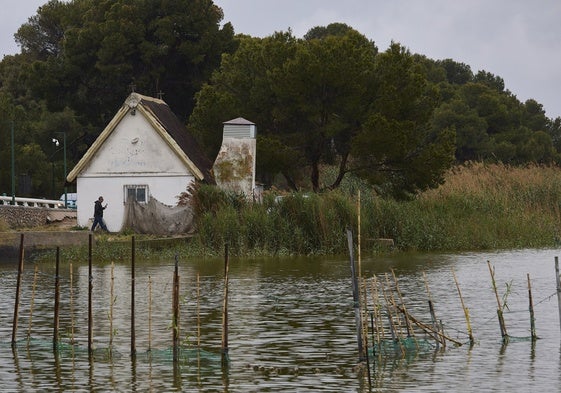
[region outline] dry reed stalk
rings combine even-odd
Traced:
[[[401,324],[399,314],[394,300],[393,295],[389,281],[388,275],[386,272],[385,277],[386,285],[383,289],[384,298],[388,312],[388,317],[390,324],[390,328],[394,341],[399,344],[402,356],[405,356],[406,352],[403,342],[403,337]]]
[[[424,282],[428,298],[429,310],[431,317],[432,324],[434,331],[440,334],[441,333],[439,327],[434,309],[431,293],[429,288],[427,276],[425,271],[423,271],[423,274]],[[437,350],[439,345],[439,344],[446,345],[446,340],[442,340],[442,343],[441,341],[437,339],[436,342]]]
[[[528,292],[529,302],[530,322],[530,326],[531,336],[532,340],[536,340],[538,338],[536,334],[535,324],[534,309],[533,302],[531,284],[530,275],[528,272],[527,277]]]
[[[464,315],[466,320],[467,330],[470,342],[470,346],[474,344],[474,340],[470,321],[469,310],[465,305],[461,292],[457,278],[453,268],[452,269],[453,279],[454,279],[459,297],[461,302],[462,308],[464,312]]]
[[[406,327],[408,334],[408,336],[413,337],[414,337],[414,332],[411,325],[409,320],[407,317],[408,313],[404,302],[402,294],[400,290],[397,278],[393,269],[391,269],[391,271],[393,278],[395,286],[395,289],[401,306],[405,312],[404,316],[405,318]]]
[[[504,321],[503,310],[503,306],[499,297],[495,279],[494,274],[494,268],[492,268],[490,263],[488,260],[487,262],[490,273],[492,281],[492,286],[496,297],[497,305],[497,312],[499,324],[500,325],[501,335],[503,339],[507,339],[508,337],[506,326]]]
[[[380,342],[384,339],[384,328],[381,316],[380,309],[378,288],[377,277],[374,275],[371,281],[371,293],[373,308],[373,318],[375,323],[375,327],[373,333],[375,336],[375,341],[378,346],[380,346]]]

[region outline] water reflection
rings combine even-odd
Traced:
[[[432,325],[425,282],[429,286],[435,314],[445,333],[464,345],[436,346],[430,337],[418,336],[432,343],[428,350],[408,352],[408,356],[374,356],[370,363],[370,388],[367,368],[356,365],[358,357],[349,262],[344,258],[304,258],[231,261],[229,301],[229,367],[223,370],[220,359],[223,260],[180,261],[181,311],[179,329],[183,349],[181,361],[172,362],[172,308],[173,262],[161,261],[137,264],[135,278],[136,356],[130,356],[131,304],[130,268],[127,263],[96,265],[93,270],[94,352],[88,354],[88,267],[75,260],[72,281],[70,267],[62,252],[60,313],[61,349],[53,352],[53,328],[54,264],[40,264],[36,278],[31,264],[25,268],[22,286],[18,341],[13,351],[10,345],[17,268],[14,264],[0,264],[0,382],[3,391],[26,392],[53,390],[160,392],[165,391],[279,392],[298,391],[458,391],[553,391],[561,388],[561,346],[557,355],[550,349],[559,346],[559,316],[557,308],[553,260],[557,250],[528,250],[502,253],[408,255],[364,259],[361,266],[363,276],[384,278],[394,270],[408,312],[420,321]],[[488,271],[487,260],[495,267],[497,288],[501,296],[508,292],[504,318],[511,339],[503,343],[497,318],[497,305]],[[466,321],[451,272],[454,268],[471,320],[475,342],[470,346],[466,331]],[[531,278],[538,340],[531,340],[528,304],[527,273]],[[33,289],[36,300],[31,308]],[[113,275],[114,295],[110,289]],[[32,325],[28,332],[22,328]]]

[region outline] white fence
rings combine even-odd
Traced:
[[[33,198],[29,198],[15,197],[15,205],[19,206],[30,207],[44,208],[48,208],[65,209],[64,201],[58,200],[52,200]],[[12,196],[0,196],[0,205],[12,205]]]

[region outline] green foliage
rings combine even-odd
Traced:
[[[204,213],[196,236],[191,245],[205,253],[219,254],[227,241],[234,255],[319,254],[345,254],[347,250],[345,228],[351,228],[357,234],[358,215],[358,191],[360,190],[360,201],[362,246],[365,253],[379,251],[375,239],[384,238],[393,239],[398,250],[437,251],[453,251],[553,246],[561,237],[561,169],[554,167],[537,167],[519,168],[496,165],[474,164],[456,168],[447,174],[447,182],[439,188],[422,193],[415,200],[403,201],[382,197],[358,184],[353,185],[354,195],[337,191],[320,194],[295,193],[279,197],[271,193],[266,195],[262,205],[247,204],[237,208],[225,205],[211,213]]]
[[[10,162],[9,120],[16,121],[16,171],[31,179],[33,197],[57,197],[63,185],[62,155],[50,142],[57,132],[67,133],[69,169],[78,161],[119,107],[133,84],[137,90],[153,96],[160,92],[180,119],[189,119],[189,128],[202,144],[209,158],[216,157],[222,138],[222,122],[242,116],[258,124],[258,177],[264,184],[289,189],[323,191],[335,189],[350,175],[369,182],[379,194],[409,197],[442,183],[442,175],[454,157],[457,163],[474,160],[522,165],[528,163],[552,164],[561,162],[561,118],[548,119],[541,104],[532,99],[522,103],[506,87],[503,78],[482,70],[473,73],[470,66],[451,59],[433,60],[409,52],[399,43],[392,43],[386,51],[379,53],[374,42],[343,22],[314,27],[300,40],[289,32],[278,32],[264,38],[236,36],[230,23],[221,26],[222,10],[210,0],[183,1],[121,0],[49,0],[14,35],[23,52],[14,56],[5,56],[0,63],[0,162]],[[10,184],[9,165],[0,166],[0,192],[5,192]],[[322,179],[324,164],[337,168],[336,176]]]
[[[26,85],[36,96],[48,101],[50,111],[58,111],[67,106],[79,112],[91,123],[103,128],[130,89],[129,85],[134,82],[138,90],[151,94],[163,91],[166,95],[166,100],[179,117],[186,119],[192,110],[192,98],[219,64],[222,53],[234,50],[233,29],[229,23],[220,28],[219,24],[223,17],[222,11],[211,0],[183,1],[141,1],[111,0],[93,1],[79,0],[64,2],[53,0],[39,9],[38,13],[19,29],[16,38],[25,56],[23,74]]]
[[[436,131],[430,127],[430,119],[436,105],[435,92],[426,82],[419,67],[414,63],[413,58],[406,50],[394,43],[387,52],[378,56],[376,66],[377,75],[379,80],[377,89],[378,97],[375,102],[375,110],[364,123],[360,133],[353,139],[351,152],[359,175],[394,196],[403,196],[434,187],[441,183],[443,174],[452,165],[455,142],[455,134],[452,128],[442,128]]]
[[[219,253],[227,242],[233,255],[257,254],[290,255],[333,254],[345,252],[344,230],[356,221],[352,206],[347,197],[334,191],[323,196],[315,194],[291,194],[283,196],[266,195],[262,204],[227,204],[223,202],[231,198],[227,194],[218,192],[221,196],[213,195],[216,202],[206,205],[209,210],[200,212],[197,219],[197,233],[192,243],[209,253]],[[205,189],[197,200],[208,194]]]

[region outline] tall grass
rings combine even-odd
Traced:
[[[397,201],[378,197],[375,192],[358,183],[345,189],[322,194],[292,194],[277,198],[272,193],[265,196],[263,204],[252,204],[227,194],[217,197],[215,188],[202,186],[196,199],[207,203],[198,213],[197,234],[190,246],[206,253],[222,252],[224,243],[228,242],[233,253],[241,255],[338,254],[347,252],[345,228],[357,229],[357,190],[361,189],[361,229],[363,249],[367,252],[376,250],[377,238],[392,238],[398,250],[451,251],[537,247],[547,247],[555,245],[561,236],[561,169],[556,167],[531,166],[520,168],[494,164],[470,163],[450,170],[443,185],[439,188],[422,193],[413,201]]]
[[[263,203],[250,203],[243,196],[220,191],[215,187],[203,185],[191,190],[197,230],[195,235],[189,242],[151,252],[148,247],[137,247],[137,258],[185,256],[222,256],[226,242],[232,255],[245,256],[347,254],[346,228],[352,228],[357,233],[358,213],[357,194],[360,189],[361,215],[361,243],[363,253],[381,251],[375,239],[393,238],[396,251],[471,251],[491,249],[541,248],[557,245],[561,236],[561,169],[556,167],[529,166],[522,168],[493,164],[472,163],[450,170],[443,185],[436,189],[425,192],[412,201],[397,201],[380,197],[371,189],[357,179],[348,179],[341,189],[323,194],[301,193],[281,195],[271,192],[264,195]],[[102,246],[96,248],[95,260],[127,260],[131,256],[128,242],[115,242],[111,235],[97,240]],[[76,257],[87,255],[87,250],[83,248],[72,251]]]

